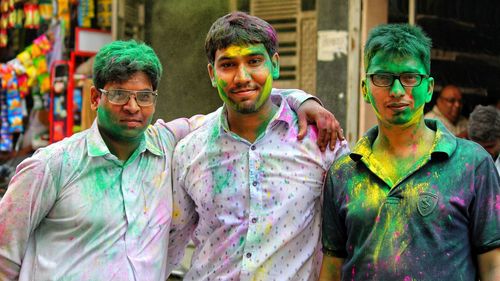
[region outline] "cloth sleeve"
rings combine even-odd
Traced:
[[[339,211],[338,202],[338,196],[334,193],[338,192],[339,187],[336,183],[335,171],[333,167],[328,173],[323,191],[323,210],[322,233],[322,250],[325,255],[343,258],[347,257],[347,252],[345,247],[347,240],[345,225],[343,218]]]
[[[291,89],[283,90],[279,89],[274,89],[271,93],[271,98],[273,101],[279,98],[280,94],[284,98],[292,110],[296,112],[301,105],[302,105],[302,103],[310,99],[314,100],[320,104],[321,105],[323,105],[320,100],[316,97],[305,92],[301,90],[295,89]]]
[[[500,247],[500,180],[493,161],[488,157],[477,166],[475,173],[474,183],[475,187],[475,199],[472,204],[471,209],[471,226],[473,238],[472,239],[473,246],[476,254],[481,254]]]
[[[165,127],[174,135],[175,139],[175,144],[191,132],[197,129],[210,120],[216,118],[218,110],[213,112],[206,115],[199,114],[193,116],[189,118],[180,118],[172,120],[173,121],[166,122],[160,119],[157,122],[158,125]]]
[[[16,172],[9,185],[7,192],[0,202],[0,280],[17,280],[28,244],[28,242],[41,221],[49,212],[56,200],[57,196],[57,191],[54,187],[57,183],[52,171],[49,171],[47,161],[33,157],[25,160],[18,166]]]
[[[176,149],[174,153],[172,169],[173,193],[173,203],[172,222],[169,239],[167,273],[170,274],[180,263],[184,255],[185,249],[191,238],[192,233],[196,227],[198,220],[198,216],[195,204],[186,190],[184,181],[185,175],[188,171],[184,166],[182,156],[185,153],[179,145]]]

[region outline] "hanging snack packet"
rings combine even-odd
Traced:
[[[39,27],[40,22],[40,18],[37,4],[26,3],[24,6],[25,18],[25,23],[24,27],[28,29],[38,29]]]
[[[43,34],[34,40],[33,43],[35,45],[39,48],[42,54],[47,54],[51,49],[52,45],[46,34]]]
[[[0,32],[0,47],[6,47],[8,43],[8,41],[7,30],[5,29],[1,29]]]

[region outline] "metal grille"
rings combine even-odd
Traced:
[[[301,88],[311,93],[315,93],[316,87],[316,15],[315,11],[301,12],[301,0],[251,0],[250,5],[250,13],[267,21],[275,28],[278,34],[279,42],[280,66],[280,79],[274,82],[274,86],[280,88]]]
[[[298,45],[297,47],[298,34],[297,21],[300,10],[300,0],[252,0],[250,3],[250,13],[267,21],[275,28],[278,34],[280,49],[279,47],[280,61],[280,79],[275,82],[273,86],[281,88],[296,88],[299,86],[297,80],[298,72]]]

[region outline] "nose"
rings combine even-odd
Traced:
[[[135,113],[139,111],[140,110],[140,106],[137,104],[136,97],[135,95],[130,95],[129,98],[128,102],[124,105],[124,110],[125,110],[131,113]]]
[[[391,88],[390,87],[390,92],[389,94],[394,97],[400,97],[406,94],[406,90],[399,80],[400,79],[395,79]]]
[[[248,83],[251,79],[251,77],[246,68],[244,65],[240,65],[237,70],[237,72],[235,76],[235,82],[239,84],[241,84]]]

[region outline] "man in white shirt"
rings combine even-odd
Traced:
[[[186,244],[192,238],[196,247],[191,266],[184,280],[317,280],[321,260],[320,245],[320,200],[325,173],[336,158],[348,151],[346,141],[338,142],[334,150],[321,151],[315,144],[319,138],[316,129],[311,126],[302,141],[297,143],[298,127],[297,115],[291,110],[287,101],[269,99],[271,93],[296,93],[300,90],[272,89],[272,82],[279,77],[279,62],[276,33],[272,26],[261,19],[240,12],[236,12],[220,18],[213,24],[207,36],[205,48],[209,62],[208,71],[213,84],[224,103],[224,107],[215,112],[216,116],[178,144],[175,152],[173,168],[174,201],[173,220],[169,250],[169,269],[173,268],[181,258]]]

